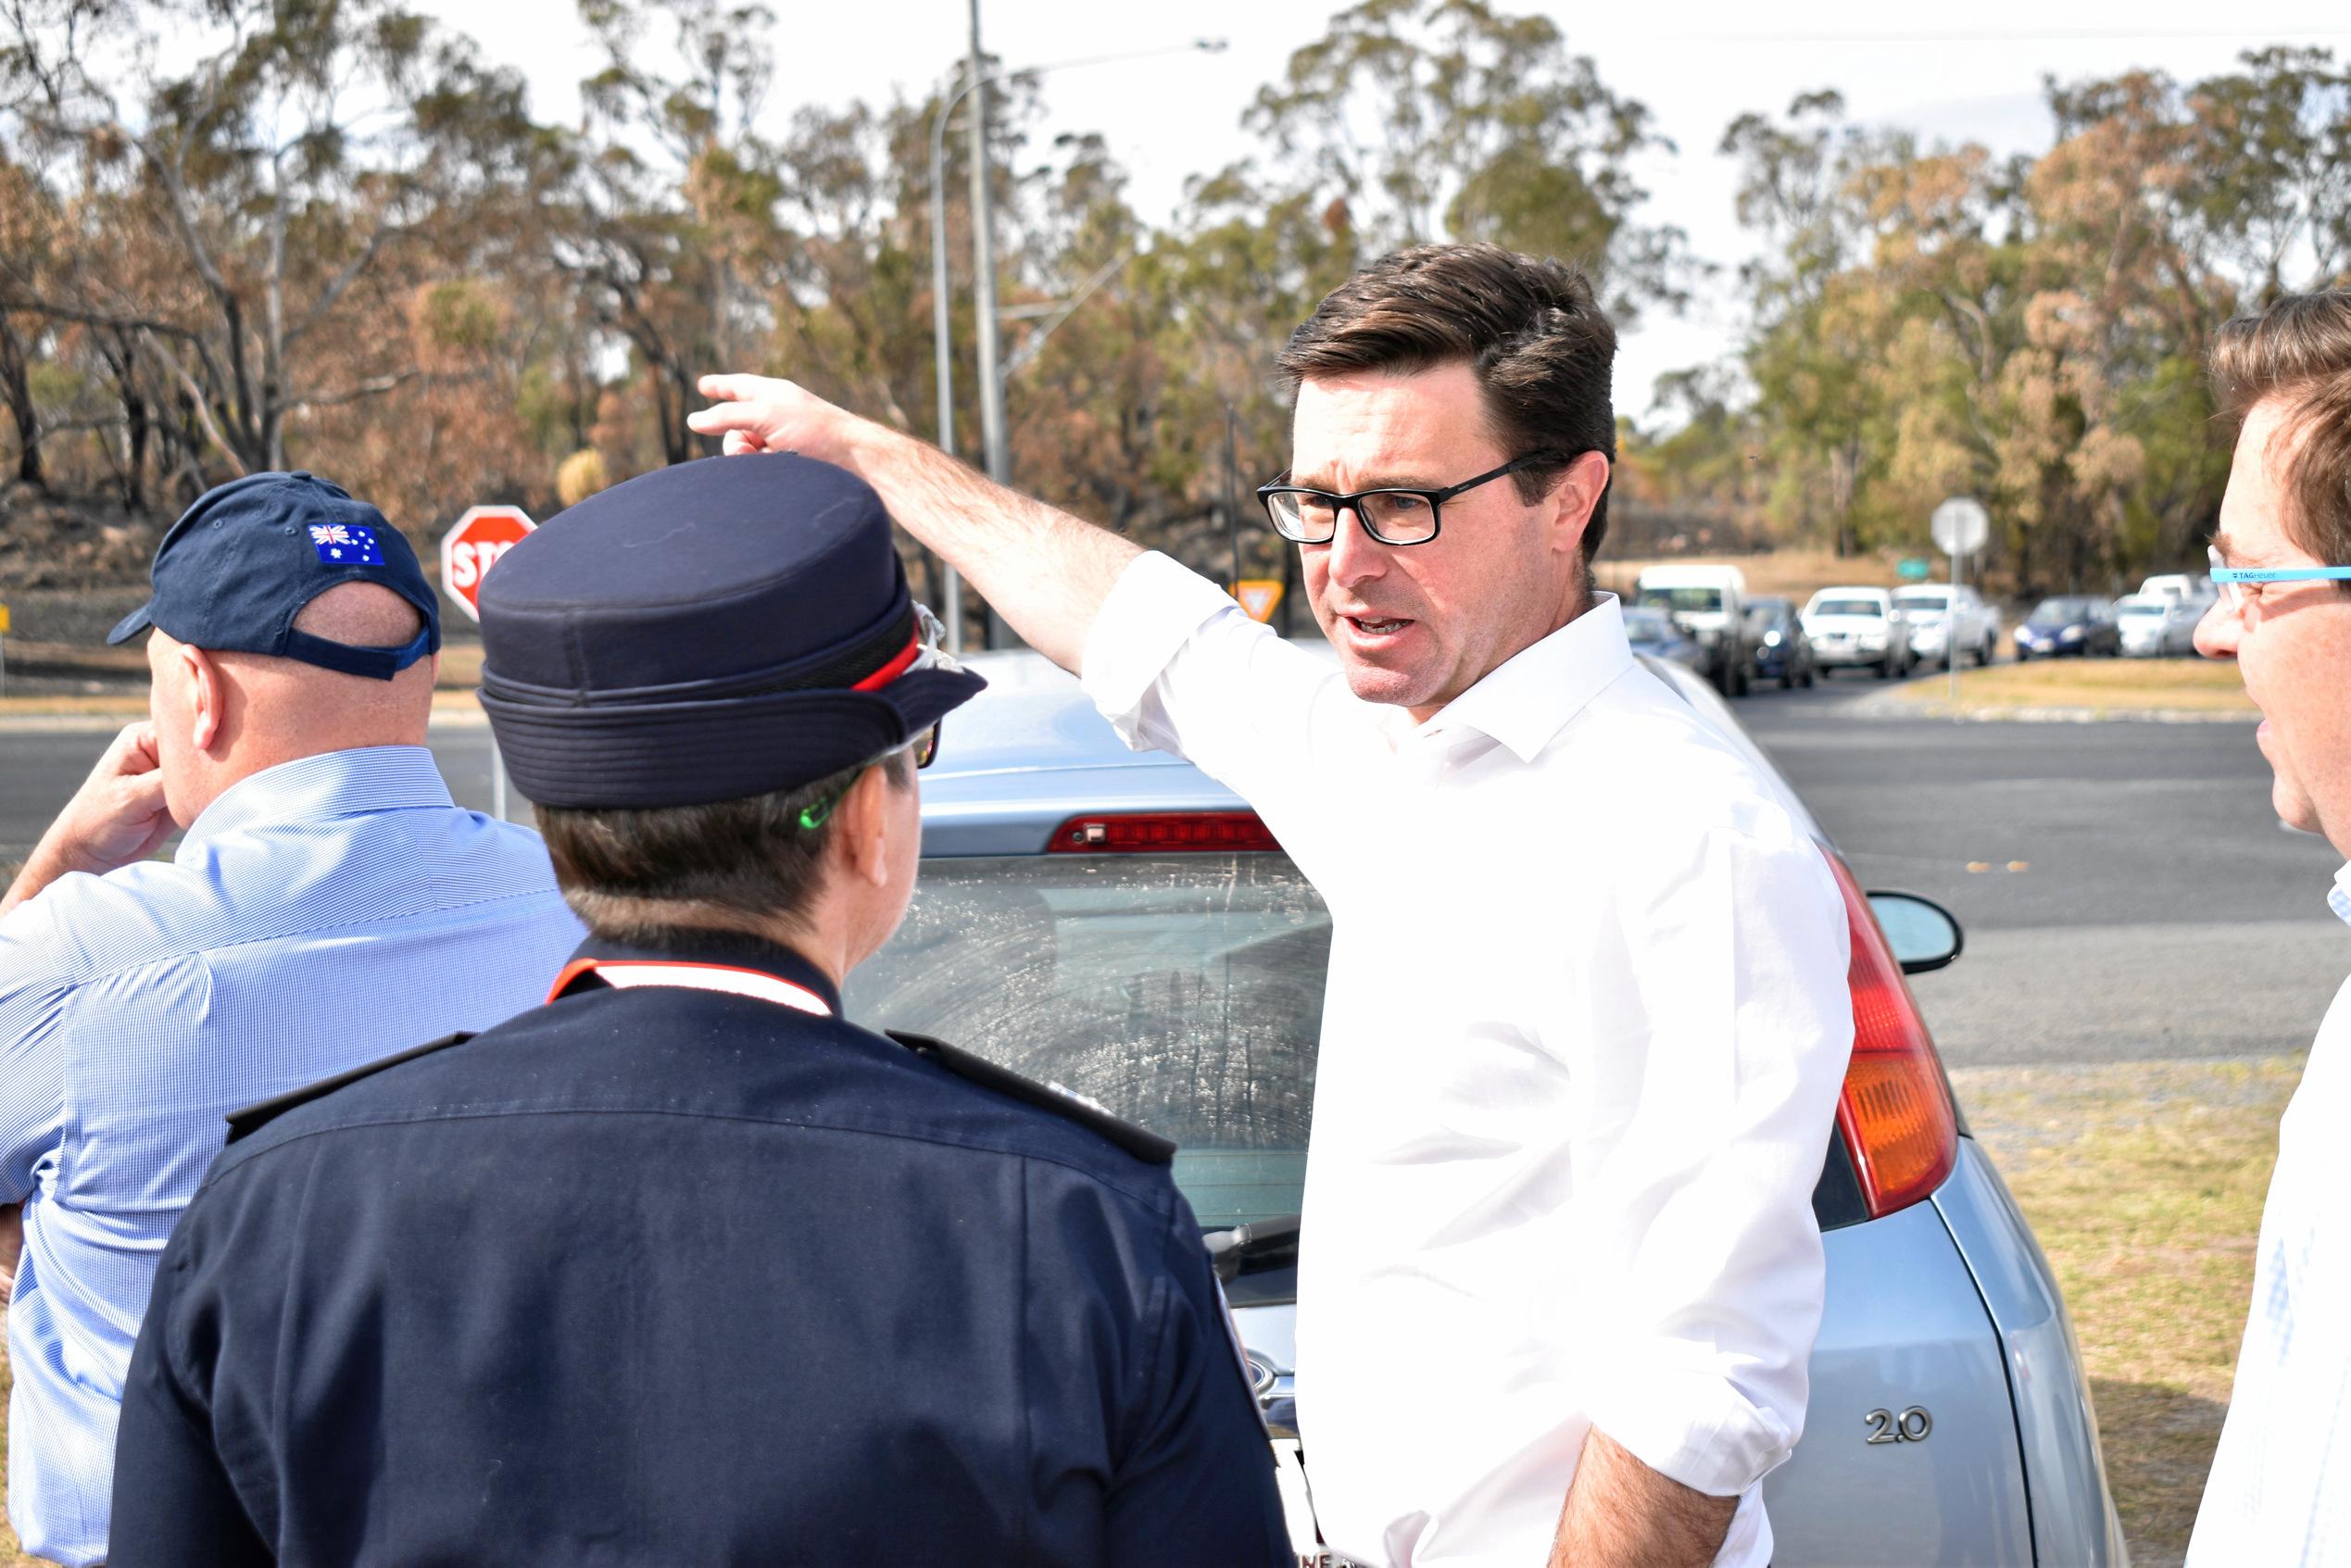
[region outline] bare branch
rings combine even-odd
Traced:
[[[170,371],[189,394],[194,409],[208,438],[235,470],[235,477],[243,477],[251,471],[245,458],[223,433],[213,413],[208,397],[176,357],[164,352],[150,333],[141,332],[141,343],[149,350],[151,357]]]

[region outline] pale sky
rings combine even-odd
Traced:
[[[1749,250],[1732,209],[1733,168],[1714,151],[1728,122],[1749,109],[1778,115],[1799,92],[1834,86],[1855,118],[2005,153],[2045,147],[2050,128],[2040,100],[2043,74],[2073,80],[2147,66],[2190,80],[2228,69],[2243,50],[2271,43],[2320,44],[2351,56],[2351,12],[2343,0],[2244,0],[2226,6],[2171,0],[2098,5],[2078,0],[1984,0],[1935,12],[1873,0],[1829,0],[1777,10],[1717,0],[1596,7],[1543,0],[1496,0],[1504,12],[1546,11],[1559,22],[1572,49],[1592,56],[1611,90],[1645,103],[1678,154],[1645,159],[1641,171],[1653,194],[1643,220],[1681,226],[1699,257],[1733,267]],[[983,44],[1009,66],[1024,67],[1176,45],[1203,35],[1230,41],[1222,54],[1185,52],[1071,68],[1045,78],[1043,141],[1061,132],[1100,131],[1134,180],[1131,195],[1147,220],[1167,221],[1186,179],[1253,151],[1238,119],[1259,86],[1280,76],[1289,52],[1321,34],[1332,0],[1194,0],[1183,6],[1055,0],[983,0]],[[968,0],[769,0],[779,18],[771,113],[780,119],[802,105],[922,96],[968,48]],[[576,82],[597,65],[572,0],[418,0],[421,7],[476,38],[492,58],[525,67],[539,118],[567,121],[577,114]],[[1679,320],[1655,313],[1623,339],[1615,383],[1619,411],[1641,417],[1658,374],[1732,353],[1741,329],[1727,285]]]

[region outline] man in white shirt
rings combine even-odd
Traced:
[[[2219,598],[2197,630],[2197,647],[2209,658],[2232,659],[2263,718],[2256,740],[2274,770],[2272,803],[2284,823],[2323,835],[2351,857],[2351,290],[2282,298],[2260,315],[2230,321],[2217,339],[2212,368],[2222,404],[2243,420],[2212,552]],[[2342,1209],[2351,1173],[2351,984],[2346,984],[2325,1017],[2280,1131],[2279,1150],[2260,1232],[2251,1306],[2230,1409],[2190,1548],[2191,1568],[2351,1562],[2351,1231]],[[2333,912],[2351,923],[2351,864],[2328,895]]]
[[[1298,545],[1313,609],[1339,656],[1337,669],[1250,621],[1222,591],[1163,557],[983,481],[944,455],[773,381],[712,376],[695,426],[738,452],[794,448],[857,470],[1040,651],[1075,672],[1131,743],[1177,751],[1249,798],[1331,907],[1334,932],[1306,1191],[1298,1323],[1299,1410],[1318,1519],[1331,1547],[1362,1562],[1763,1566],[1771,1549],[1758,1485],[1798,1438],[1823,1290],[1821,1242],[1810,1206],[1851,1042],[1846,915],[1828,866],[1761,776],[1630,656],[1616,599],[1590,588],[1615,441],[1608,390],[1615,335],[1578,271],[1488,246],[1432,246],[1389,256],[1337,290],[1295,334],[1280,363],[1297,388],[1291,472],[1262,493],[1276,528]]]

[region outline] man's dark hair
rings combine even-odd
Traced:
[[[2281,519],[2285,533],[2320,563],[2351,565],[2351,289],[2283,296],[2264,311],[2233,319],[2221,327],[2211,353],[2212,378],[2224,412],[2240,420],[2256,405],[2276,397],[2284,404],[2280,438],[2299,437],[2299,445],[2281,476],[2289,501]],[[2351,583],[2336,586],[2351,593]]]
[[[1616,428],[1610,388],[1616,334],[1582,270],[1570,265],[1480,244],[1425,245],[1389,253],[1358,272],[1326,297],[1294,333],[1276,362],[1294,392],[1299,382],[1368,370],[1411,373],[1455,362],[1467,362],[1482,389],[1488,425],[1510,458],[1553,449],[1564,454],[1559,463],[1531,467],[1513,476],[1522,500],[1531,505],[1548,491],[1576,455],[1592,450],[1616,458]],[[1593,558],[1606,533],[1606,490],[1593,507],[1581,544],[1585,561]]]
[[[912,759],[899,750],[798,788],[706,805],[645,809],[537,809],[538,824],[565,899],[596,936],[608,940],[659,947],[682,925],[757,929],[775,922],[800,925],[816,893],[831,824],[829,817],[813,829],[800,825],[801,813],[841,796],[872,766],[885,767],[891,788],[912,787]]]

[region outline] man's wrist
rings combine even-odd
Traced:
[[[54,844],[45,839],[36,847],[0,901],[0,913],[26,902],[63,877],[79,872],[101,876],[115,868],[97,863],[92,857],[77,852],[69,845]]]

